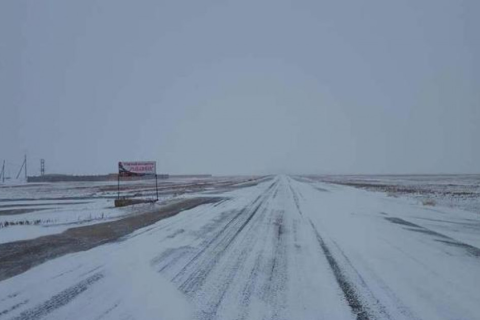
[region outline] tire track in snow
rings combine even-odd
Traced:
[[[81,281],[75,285],[53,296],[46,301],[34,307],[23,312],[11,320],[34,320],[43,318],[57,309],[67,304],[89,288],[89,286],[102,279],[105,276],[101,273],[97,273]]]
[[[218,312],[224,301],[231,285],[237,276],[238,272],[244,268],[245,261],[251,253],[251,247],[255,244],[257,240],[255,236],[250,237],[246,234],[252,234],[252,229],[259,227],[258,220],[266,215],[267,207],[266,203],[268,199],[272,197],[277,183],[275,182],[250,205],[243,210],[236,217],[248,216],[246,220],[238,219],[237,223],[230,224],[219,232],[222,234],[226,232],[226,236],[213,245],[208,246],[206,250],[203,252],[199,262],[195,262],[195,271],[186,279],[189,291],[185,291],[185,282],[180,285],[180,289],[191,296],[202,296],[203,285],[213,270],[215,275],[215,279],[209,278],[215,285],[215,290],[210,291],[206,300],[198,317],[202,319],[211,319],[218,318]],[[247,310],[247,305],[241,305],[242,310]],[[219,239],[217,235],[212,242],[215,242]],[[228,250],[227,249],[235,243],[235,247]],[[245,236],[239,238],[240,233]],[[258,236],[258,231],[253,233]]]
[[[239,271],[244,268],[245,262],[251,252],[250,253],[250,248],[253,244],[254,238],[245,238],[239,241],[248,243],[251,245],[238,245],[244,249],[239,250],[233,249],[228,252],[229,258],[224,256],[223,254],[215,259],[215,265],[211,265],[209,272],[215,270],[216,272],[220,271],[220,273],[216,275],[216,290],[210,293],[210,301],[214,303],[208,303],[201,313],[201,318],[207,320],[218,318],[218,310],[224,302],[227,294],[229,293],[229,289],[237,276]],[[262,209],[261,215],[265,215],[265,209]],[[242,308],[246,308],[246,305],[242,305]],[[248,226],[252,226],[251,222]],[[222,267],[218,267],[221,263]],[[197,290],[195,294],[199,293]]]
[[[218,254],[225,250],[228,246],[252,218],[263,202],[266,193],[270,192],[276,183],[274,181],[264,193],[259,195],[248,205],[244,209],[239,211],[223,225],[222,224],[230,216],[226,215],[209,228],[217,230],[221,230],[201,244],[201,249],[199,252],[192,247],[185,247],[170,250],[159,256],[152,261],[152,264],[160,264],[159,272],[162,272],[171,267],[177,262],[182,259],[189,259],[183,266],[181,270],[171,277],[173,282],[178,282],[180,278],[196,265],[198,260],[204,256],[208,256],[209,251],[216,251]],[[242,219],[250,212],[248,218]],[[232,230],[237,230],[233,235]],[[168,262],[164,263],[166,259]]]
[[[226,230],[231,232],[221,232],[223,237],[216,237],[210,242],[208,246],[195,255],[173,280],[174,282],[185,273],[190,266],[194,265],[195,269],[188,277],[188,278],[181,283],[180,289],[185,293],[195,292],[200,287],[207,276],[223,254],[233,242],[239,234],[251,220],[258,211],[263,202],[260,202],[253,210],[244,221],[237,218],[246,214],[242,210],[232,221],[237,222],[228,225]],[[197,261],[205,257],[207,258],[205,260],[200,262],[200,267],[197,262]]]
[[[296,207],[298,212],[302,217],[303,215],[303,214],[300,208],[299,201],[299,197],[297,193],[296,193],[291,185],[290,180],[288,180],[288,182],[289,188],[292,194],[295,204]]]
[[[435,241],[451,246],[456,248],[463,249],[471,256],[478,258],[480,257],[480,249],[476,247],[459,241],[453,238],[440,233],[421,226],[398,217],[385,217],[384,219],[392,223],[400,225],[405,227],[403,229],[432,236],[433,236]]]
[[[247,241],[242,246],[244,252],[251,256],[252,262],[248,263],[242,262],[242,268],[249,270],[247,279],[242,280],[241,299],[242,312],[238,319],[248,319],[251,311],[251,303],[255,303],[259,300],[270,306],[270,310],[273,310],[273,314],[268,315],[264,315],[263,319],[284,319],[284,313],[286,306],[286,285],[288,277],[287,247],[286,242],[289,241],[285,238],[286,228],[284,216],[285,216],[285,210],[274,210],[266,208],[261,220],[253,222],[256,224],[249,231],[250,236],[246,236]]]
[[[309,222],[314,232],[318,242],[323,251],[347,302],[358,320],[363,319],[412,319],[419,319],[398,297],[396,293],[374,272],[366,272],[369,278],[369,283],[374,282],[374,287],[381,290],[381,294],[374,294],[371,287],[354,265],[336,241],[330,238],[325,239],[321,234],[310,218]],[[379,300],[380,296],[383,302],[387,296],[386,305]],[[381,212],[384,216],[388,214]],[[366,266],[363,266],[364,273]],[[315,190],[317,187],[312,186]],[[390,222],[398,222],[396,220]]]
[[[197,269],[197,261],[203,257],[208,257],[210,252],[208,251],[214,251],[216,256],[220,255],[224,252],[255,214],[258,210],[262,203],[261,200],[254,208],[245,220],[240,219],[246,215],[250,206],[236,214],[219,233],[208,242],[203,249],[196,253],[182,269],[173,279],[174,283],[180,278],[193,266]],[[187,278],[180,287],[184,287],[189,280]],[[202,271],[196,270],[197,273]],[[208,270],[204,270],[204,272],[208,272]],[[254,203],[259,199],[257,198]]]
[[[273,212],[273,231],[274,235],[273,242],[273,257],[268,279],[263,290],[265,300],[269,301],[273,308],[274,312],[271,319],[280,319],[286,304],[285,296],[280,293],[284,293],[286,288],[287,272],[288,267],[286,258],[287,254],[286,238],[285,236],[286,228],[284,220],[285,211],[281,210]]]
[[[215,305],[215,314],[205,314],[204,319],[212,319],[212,315],[222,320],[226,314],[218,314],[219,308],[241,301],[236,311],[237,316],[232,316],[228,311],[228,317],[239,319],[248,319],[250,315],[252,302],[257,303],[259,299],[269,308],[262,319],[283,319],[287,302],[286,298],[287,268],[287,250],[285,234],[286,228],[284,219],[285,211],[272,209],[270,203],[277,196],[279,189],[279,183],[275,188],[264,196],[261,212],[255,216],[245,229],[241,238],[239,237],[225,259],[227,263],[222,264],[221,272],[219,278],[221,297]],[[225,301],[227,295],[229,300]]]
[[[360,299],[360,295],[355,288],[347,279],[344,272],[337,261],[333,256],[330,250],[317,230],[314,225],[310,219],[310,223],[315,234],[318,242],[328,262],[337,282],[341,289],[343,293],[345,298],[353,312],[356,316],[357,320],[364,320],[375,319],[367,310],[367,309],[362,303]]]
[[[375,318],[362,303],[360,299],[360,295],[352,284],[347,279],[344,272],[326,244],[322,237],[310,219],[308,219],[317,240],[324,254],[336,280],[343,294],[345,299],[356,317],[357,320],[370,320]],[[300,207],[298,194],[294,191],[289,179],[289,186],[297,209],[300,215],[304,216]]]
[[[250,300],[250,294],[256,287],[254,278],[258,276],[258,268],[265,264],[262,257],[256,257],[252,256],[252,247],[262,245],[258,237],[265,233],[264,229],[266,216],[270,217],[269,202],[278,193],[278,183],[276,179],[271,185],[240,211],[232,213],[224,212],[221,219],[210,225],[207,230],[217,231],[202,243],[199,250],[192,247],[185,247],[169,250],[151,262],[158,265],[160,273],[170,274],[172,280],[182,292],[194,299],[202,299],[197,317],[201,319],[212,319],[218,317],[218,310],[222,307],[226,296],[232,294],[230,287],[232,283],[236,283],[241,279],[242,291],[236,302],[239,308],[239,318],[245,318]],[[255,258],[254,270],[245,267],[246,260],[251,259]],[[250,281],[238,276],[239,271],[243,273],[248,269]],[[269,272],[273,269],[269,265]]]

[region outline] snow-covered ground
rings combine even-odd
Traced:
[[[14,241],[32,239],[40,236],[60,233],[72,227],[88,225],[119,219],[128,216],[142,213],[151,209],[151,205],[143,204],[121,208],[115,208],[113,201],[117,195],[117,181],[104,181],[102,182],[82,182],[10,184],[0,186],[0,244]],[[159,181],[159,204],[173,199],[185,197],[191,191],[203,191],[210,192],[227,185],[237,186],[249,181],[248,177],[214,177],[201,179],[191,178],[178,178]],[[149,199],[155,198],[155,180],[150,180],[122,182],[120,196]]]
[[[44,183],[34,183],[0,184],[0,204],[6,201],[19,200],[67,200],[71,199],[75,200],[99,198],[111,199],[117,197],[117,180],[113,181],[87,182],[66,182]],[[159,179],[158,184],[159,192],[174,190],[180,193],[187,191],[191,188],[200,186],[211,185],[213,186],[224,183],[228,183],[236,181],[240,182],[250,179],[247,177],[211,177],[207,178],[179,178]],[[120,196],[155,196],[155,179],[149,180],[125,181],[121,181],[120,186]]]
[[[480,213],[480,175],[476,174],[470,174],[458,175],[451,174],[449,175],[335,175],[313,176],[307,177],[307,179],[352,186],[372,191],[384,192],[393,197],[402,197],[409,198],[418,202],[434,205],[446,206],[453,208],[459,208]]]
[[[477,213],[441,206],[427,207],[415,202],[350,187],[279,175],[256,185],[222,193],[224,201],[200,206],[136,231],[119,242],[103,245],[87,251],[71,254],[46,262],[19,275],[0,282],[0,319],[359,319],[480,319],[480,217]]]
[[[116,208],[113,205],[113,200],[100,199],[96,199],[91,201],[58,201],[53,204],[49,205],[49,202],[43,201],[39,203],[28,203],[29,206],[22,206],[22,203],[14,202],[10,205],[16,205],[13,211],[27,209],[27,213],[8,215],[0,215],[0,244],[14,241],[32,239],[40,236],[60,233],[70,228],[81,226],[90,225],[122,218],[130,215],[141,214],[151,209],[151,204],[140,204],[128,207]],[[164,196],[159,199],[160,203],[168,200],[172,198],[171,196]],[[7,211],[6,207],[0,208]]]

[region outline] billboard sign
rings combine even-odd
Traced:
[[[156,161],[141,161],[137,162],[118,162],[119,175],[124,177],[131,176],[139,176],[156,175]]]

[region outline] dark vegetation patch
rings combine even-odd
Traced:
[[[52,221],[49,219],[45,220],[37,219],[35,220],[28,220],[12,221],[8,221],[0,222],[0,228],[4,228],[14,226],[21,226],[26,225],[24,226],[34,225],[38,225],[44,223],[48,223]]]
[[[403,194],[426,195],[449,196],[453,197],[470,198],[478,198],[479,194],[477,191],[453,190],[445,188],[441,189],[437,184],[433,190],[431,185],[420,186],[412,185],[397,185],[384,183],[364,182],[342,181],[327,181],[330,183],[364,189],[372,191],[379,191],[388,193],[393,194]]]

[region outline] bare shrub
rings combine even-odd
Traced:
[[[436,204],[435,200],[431,199],[426,199],[422,201],[422,204],[425,206],[435,206]]]

